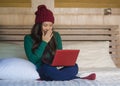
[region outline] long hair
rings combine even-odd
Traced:
[[[42,24],[41,23],[39,24],[34,24],[34,25],[31,31],[31,36],[33,40],[32,52],[34,53],[36,49],[37,49],[39,45],[42,41]],[[45,54],[49,52],[51,56],[54,56],[56,49],[56,41],[54,35],[54,30],[53,32],[53,36],[49,42],[48,43],[43,54],[43,56],[47,55]]]

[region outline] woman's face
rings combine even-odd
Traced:
[[[43,22],[42,25],[42,30],[45,34],[48,30],[52,30],[53,27],[53,23],[51,22]]]

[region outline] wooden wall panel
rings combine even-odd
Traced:
[[[25,15],[17,14],[1,14],[0,17],[0,25],[33,25],[35,20],[34,16],[32,15],[30,15],[26,14],[28,15],[23,14]]]
[[[0,0],[0,7],[31,7],[31,0]]]
[[[55,17],[56,21],[55,19],[55,24],[59,24],[68,25],[102,25],[103,23],[103,16],[101,15],[76,15],[78,14],[74,15],[70,14],[72,15],[68,14],[70,15],[65,14],[67,15],[57,15],[56,13]]]
[[[80,8],[120,8],[120,0],[55,0],[55,7],[60,8],[67,8],[65,7],[70,8],[77,8],[75,7]]]

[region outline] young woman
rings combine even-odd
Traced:
[[[37,70],[41,78],[41,80],[69,80],[77,78],[80,78],[75,76],[78,72],[78,67],[76,63],[74,66],[66,66],[59,69],[57,68],[59,67],[54,67],[50,65],[52,61],[54,56],[57,49],[62,49],[62,41],[59,33],[54,31],[53,29],[54,19],[53,13],[48,9],[47,9],[45,5],[41,5],[37,7],[39,8],[38,9],[35,13],[36,17],[35,19],[35,23],[31,31],[31,34],[26,35],[24,38],[24,45],[25,51],[29,61],[36,65]]]

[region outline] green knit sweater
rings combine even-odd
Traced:
[[[42,63],[41,59],[46,46],[47,46],[47,43],[44,41],[42,41],[39,45],[39,47],[35,50],[34,54],[32,51],[33,41],[30,35],[29,34],[25,36],[24,39],[24,47],[26,55],[29,61],[30,61],[34,64],[35,64],[38,69],[40,67]],[[57,49],[62,49],[62,42],[60,34],[57,32],[55,32],[54,35],[55,35],[55,39],[57,43]]]

